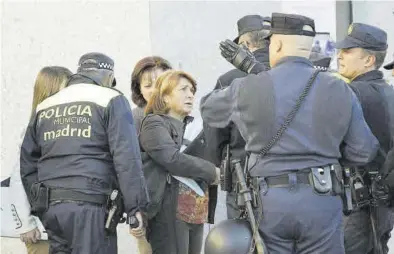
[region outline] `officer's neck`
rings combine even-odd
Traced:
[[[361,71],[357,73],[354,77],[350,79],[352,81],[358,77],[364,74],[375,70],[374,66],[370,66],[372,67],[367,67],[361,70],[359,70]]]

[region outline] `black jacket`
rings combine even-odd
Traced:
[[[180,151],[186,123],[178,120],[166,115],[150,114],[143,119],[139,137],[142,153],[144,174],[146,179],[151,202],[148,208],[148,218],[152,218],[162,208],[161,203],[166,190],[167,185],[170,179],[171,184],[177,184],[177,180],[171,177],[172,175],[186,177],[202,182],[206,184],[210,184],[215,181],[216,177],[215,165],[203,159],[186,154]]]
[[[227,127],[222,129],[210,127],[204,123],[204,133],[206,144],[206,154],[207,158],[215,164],[219,166],[222,159],[223,149],[226,144],[230,144],[230,152],[233,158],[244,159],[245,155],[245,142],[237,128],[232,123]],[[216,84],[215,89],[222,89],[226,87],[230,86],[233,80],[247,76],[247,73],[243,72],[238,69],[233,69],[219,77]],[[269,66],[269,61],[268,48],[265,48],[254,51],[253,53],[256,58],[261,64],[263,66]]]
[[[144,108],[138,107],[137,107],[133,109],[132,112],[134,120],[137,133],[137,135],[139,134],[141,126],[142,121],[144,117]]]
[[[41,182],[50,188],[57,188],[70,189],[89,194],[109,194],[111,189],[119,187],[124,197],[125,211],[132,214],[139,210],[145,210],[148,200],[146,185],[143,175],[139,146],[131,110],[127,99],[118,91],[113,89],[85,83],[76,83],[65,88],[48,98],[38,105],[36,113],[30,121],[22,144],[20,160],[21,176],[27,195],[31,201],[30,189],[33,183]]]
[[[383,149],[386,154],[390,148],[391,139],[393,134],[390,124],[390,120],[394,121],[394,108],[390,108],[388,100],[394,100],[394,98],[386,98],[389,92],[388,90],[392,89],[383,78],[383,73],[377,70],[373,70],[357,77],[349,84],[352,89],[355,93],[359,100],[363,111],[364,117],[373,134],[378,140],[382,149]],[[367,167],[380,167],[383,160],[382,155],[378,153],[378,156]]]

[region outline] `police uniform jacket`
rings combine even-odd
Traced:
[[[118,90],[87,83],[74,83],[48,98],[38,105],[36,113],[30,120],[21,149],[20,164],[22,181],[29,197],[30,195],[30,188],[34,182],[41,182],[49,188],[56,188],[69,189],[89,194],[103,194],[108,195],[113,188],[120,188],[124,198],[125,212],[132,214],[139,210],[144,210],[148,202],[146,186],[142,171],[142,165],[138,141],[130,106],[126,98]]]
[[[293,170],[338,163],[339,158],[346,159],[349,163],[362,164],[369,162],[375,155],[379,145],[364,120],[360,104],[351,89],[342,81],[322,71],[317,77],[309,93],[299,111],[277,144],[262,158],[258,160],[255,167],[250,169],[250,175],[255,176],[267,176],[288,173]],[[305,58],[291,56],[282,58],[275,67],[268,71],[249,75],[245,78],[237,79],[227,88],[214,91],[202,98],[200,106],[203,120],[213,127],[221,128],[227,126],[231,120],[235,123],[246,142],[246,151],[252,153],[259,153],[277,132],[284,120],[295,105],[298,98],[315,70],[311,62]]]
[[[204,132],[206,143],[206,153],[210,160],[217,165],[219,165],[222,159],[222,154],[223,148],[226,144],[230,144],[230,151],[233,158],[239,158],[243,159],[245,156],[245,142],[237,129],[232,123],[225,128],[214,128],[210,127],[206,124],[204,124]],[[233,69],[219,77],[216,84],[215,89],[222,89],[229,86],[236,78],[241,78],[246,76],[246,73],[237,69]],[[255,56],[256,60],[260,62],[262,66],[269,67],[269,62],[268,47],[266,48],[260,49],[253,52],[254,57]]]
[[[374,70],[358,76],[350,82],[350,86],[360,101],[365,119],[372,132],[378,140],[382,149],[386,153],[389,151],[391,143],[391,138],[393,134],[390,124],[390,119],[394,119],[394,108],[389,109],[389,100],[394,98],[386,98],[386,96],[392,88],[386,82],[383,78],[383,72],[376,70]],[[379,154],[368,166],[378,168],[381,166],[382,158],[380,158],[381,154]]]

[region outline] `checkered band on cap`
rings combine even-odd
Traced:
[[[99,69],[104,69],[113,70],[113,66],[111,64],[103,62],[100,62],[99,65]]]

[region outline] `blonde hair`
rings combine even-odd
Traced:
[[[37,106],[43,101],[47,98],[56,93],[60,90],[65,87],[68,81],[72,74],[72,72],[66,68],[57,66],[49,66],[41,69],[36,78],[33,95],[32,108],[32,116],[35,116]]]
[[[187,73],[183,71],[172,70],[168,70],[159,76],[155,84],[155,88],[146,106],[145,110],[145,114],[151,114],[149,113],[160,114],[167,114],[170,109],[166,102],[165,103],[164,97],[170,95],[177,86],[179,82],[180,78],[184,78],[188,80],[192,84],[193,88],[193,93],[195,93],[197,84],[195,80]]]

